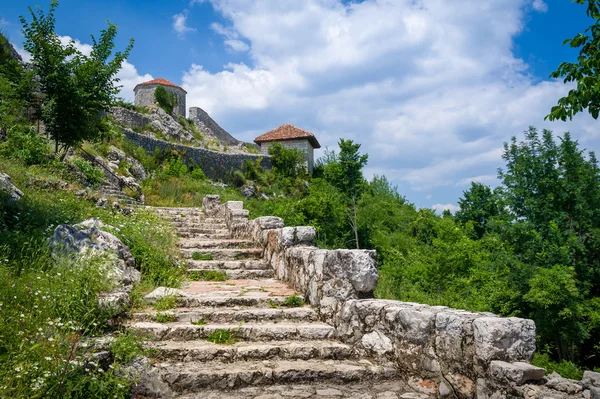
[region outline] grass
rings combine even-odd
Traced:
[[[233,330],[223,329],[218,329],[209,335],[206,339],[208,341],[216,344],[233,345],[240,340],[235,336],[237,331]]]
[[[228,280],[228,276],[225,272],[213,270],[202,270],[200,271],[191,271],[189,274],[189,279],[193,281],[215,281],[220,282]]]
[[[204,261],[208,261],[213,260],[213,258],[212,254],[208,253],[205,253],[195,252],[192,254],[192,258],[193,260]]]
[[[195,321],[190,321],[191,324],[199,326],[205,325],[208,323],[203,319],[199,319]]]
[[[289,296],[287,296],[282,305],[288,307],[299,307],[304,306],[305,302],[303,298],[294,294]]]
[[[153,309],[160,311],[172,309],[176,307],[177,307],[178,302],[178,298],[174,295],[167,295],[169,296],[164,296],[156,300],[156,301],[153,305]]]
[[[160,312],[155,314],[155,321],[159,323],[165,323],[174,322],[177,320],[177,316],[175,314],[171,313],[160,313]]]

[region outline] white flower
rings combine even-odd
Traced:
[[[20,314],[20,317],[23,318],[26,316],[24,314]]]
[[[53,359],[50,357],[45,357],[46,362],[47,361],[51,361]]]

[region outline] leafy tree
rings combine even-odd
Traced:
[[[174,109],[178,104],[178,99],[177,95],[173,92],[167,90],[162,86],[159,85],[155,90],[154,94],[155,100],[160,107],[166,112],[171,115]]]
[[[594,119],[598,118],[600,111],[600,77],[598,73],[598,66],[600,62],[600,0],[571,0],[579,4],[587,4],[586,15],[594,20],[593,24],[586,29],[584,34],[580,33],[570,39],[565,40],[563,44],[580,50],[577,62],[564,62],[549,76],[556,78],[564,77],[564,83],[577,82],[577,87],[569,91],[568,95],[561,98],[556,106],[552,107],[550,114],[545,119],[565,121],[572,118],[577,113],[587,109]]]
[[[339,154],[332,152],[326,154],[326,161],[321,163],[322,165],[324,178],[328,181],[345,195],[351,208],[351,214],[349,218],[351,226],[354,232],[356,248],[360,248],[359,239],[357,217],[357,203],[362,193],[366,186],[366,182],[361,171],[368,161],[368,154],[360,155],[359,150],[361,145],[350,140],[340,139],[338,144],[340,149]]]
[[[474,231],[477,237],[481,238],[485,232],[489,230],[492,219],[499,216],[504,213],[504,206],[500,188],[492,191],[488,186],[472,181],[470,189],[463,193],[464,197],[459,199],[459,204],[460,208],[455,215],[456,220],[464,224],[472,222],[474,226]]]
[[[305,173],[305,152],[292,148],[287,148],[279,143],[274,143],[269,148],[269,155],[271,155],[271,159],[273,172],[276,176],[286,179],[296,179]]]
[[[92,36],[93,47],[89,57],[76,49],[73,41],[64,46],[55,32],[55,19],[54,14],[58,6],[58,0],[52,0],[47,15],[39,8],[35,11],[29,7],[32,21],[28,22],[22,15],[20,19],[25,37],[24,47],[32,56],[32,63],[39,78],[39,85],[44,97],[42,118],[48,131],[56,143],[56,149],[58,153],[60,143],[65,148],[76,145],[83,140],[98,138],[103,128],[102,119],[114,100],[119,89],[115,84],[119,80],[115,77],[133,47],[133,38],[124,52],[112,53],[117,27],[109,22],[107,29],[102,31],[99,40]]]

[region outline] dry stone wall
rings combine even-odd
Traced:
[[[600,374],[587,372],[587,383],[572,381],[556,376],[544,377],[544,370],[529,364],[535,350],[536,333],[533,321],[519,318],[502,318],[490,313],[477,313],[443,307],[372,298],[378,279],[375,251],[365,250],[323,250],[314,246],[315,229],[311,227],[285,227],[282,219],[275,217],[263,217],[248,221],[248,212],[240,201],[230,201],[222,205],[218,196],[206,196],[203,203],[206,213],[225,218],[233,238],[252,239],[264,249],[265,260],[273,267],[277,278],[288,282],[306,297],[307,302],[319,311],[321,319],[333,325],[338,338],[352,345],[355,351],[367,357],[384,357],[396,363],[408,383],[417,390],[444,398],[470,398],[493,399],[524,398],[586,398],[599,399]]]
[[[271,162],[270,158],[262,155],[235,153],[224,153],[200,148],[192,147],[171,143],[138,133],[126,128],[122,129],[126,139],[134,144],[143,148],[152,155],[155,151],[176,150],[181,154],[183,162],[189,165],[196,165],[200,167],[208,178],[215,180],[227,181],[230,175],[233,171],[242,169],[244,162],[248,160],[255,162],[257,158],[261,158],[261,166],[266,169],[271,169]]]
[[[222,143],[230,145],[238,145],[242,143],[242,142],[236,139],[229,133],[225,130],[205,112],[205,111],[198,107],[190,107],[189,112],[189,117],[195,124],[203,130],[206,129]]]

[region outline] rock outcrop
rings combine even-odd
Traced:
[[[24,195],[12,182],[10,176],[0,171],[0,200],[3,199],[9,203],[15,203],[21,199]]]

